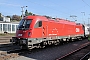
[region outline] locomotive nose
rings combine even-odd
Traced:
[[[22,31],[24,30],[20,31],[22,30],[17,30],[16,35],[18,38],[27,38],[31,36],[31,32],[27,30],[28,31]]]

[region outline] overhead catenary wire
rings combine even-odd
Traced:
[[[12,6],[21,7],[21,5],[15,4],[5,3],[1,3],[0,1],[0,5],[5,5]]]
[[[82,0],[86,5],[90,7],[90,5],[83,0]]]
[[[70,16],[71,14],[67,12],[64,12],[64,11],[53,8],[44,4],[36,3],[38,2],[33,2],[30,0],[24,0],[26,1],[30,1],[28,2],[36,4],[42,6],[43,6],[56,11],[60,12],[60,14],[62,14]],[[4,4],[9,6],[13,6],[20,7],[23,5],[14,4],[6,3],[1,3],[0,1],[0,4]],[[87,5],[89,6],[88,3]],[[68,9],[67,6],[66,8]],[[82,1],[83,1],[84,0],[82,0]],[[75,20],[75,19],[74,18],[74,20]]]
[[[12,6],[21,7],[21,5],[16,4],[4,3],[0,3],[1,5],[5,5]],[[56,9],[49,7],[45,5],[40,4],[35,2],[32,2],[33,3],[39,5],[41,5],[50,9],[56,10]],[[58,11],[63,13],[67,15],[71,15],[70,14],[59,10]],[[30,1],[30,2],[32,1],[28,0]]]
[[[55,9],[47,6],[47,5],[36,3],[38,2],[33,2],[29,0],[26,1],[29,1],[35,4],[43,6],[56,11],[56,10],[60,12],[61,13],[63,13],[70,16],[72,14],[65,12],[64,12],[60,10]],[[14,4],[6,3],[0,3],[1,4],[12,6],[22,7],[21,6],[21,5]]]
[[[56,8],[49,7],[46,5],[35,2],[33,2],[29,0],[27,0],[27,1],[38,5],[43,6],[56,11],[56,10],[61,13],[69,16],[72,14],[65,12],[64,12],[60,10],[54,9]],[[75,17],[74,19],[73,17],[74,21],[76,21]],[[67,7],[67,9],[68,9],[68,8]]]
[[[72,14],[69,14],[69,13],[58,10],[47,6],[47,5],[36,3],[38,2],[33,2],[29,0],[26,1],[28,1],[35,4],[46,7],[50,9],[52,9],[56,11],[56,10],[60,12],[70,16]]]

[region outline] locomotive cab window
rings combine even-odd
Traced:
[[[34,27],[37,28],[42,26],[42,21],[38,21],[35,25]]]
[[[19,30],[24,30],[22,29],[27,30],[28,30],[31,24],[32,20],[33,19],[28,19],[26,20],[21,20],[18,27]]]

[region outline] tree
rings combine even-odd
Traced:
[[[2,15],[0,12],[0,17],[1,19],[1,15]]]
[[[25,16],[32,15],[34,14],[31,12],[28,13],[27,9],[25,12]]]
[[[10,18],[12,17],[7,15],[6,17]]]
[[[11,16],[7,16],[9,15],[5,16],[11,19]]]
[[[17,21],[21,20],[21,17],[17,15],[13,15],[12,18],[12,20],[17,20]]]
[[[25,12],[25,16],[29,16],[27,15],[29,14],[27,10]]]
[[[33,13],[29,12],[28,16],[29,15],[33,15]]]

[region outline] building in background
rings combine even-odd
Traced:
[[[3,32],[12,33],[16,33],[16,29],[17,29],[19,23],[17,22],[0,22],[0,33],[5,33]]]
[[[18,26],[19,22],[10,22],[10,18],[6,17],[2,15],[0,19],[0,33],[6,33],[4,32],[11,33],[16,33],[16,30]]]
[[[0,18],[0,21],[6,22],[10,22],[10,18],[3,16]]]

